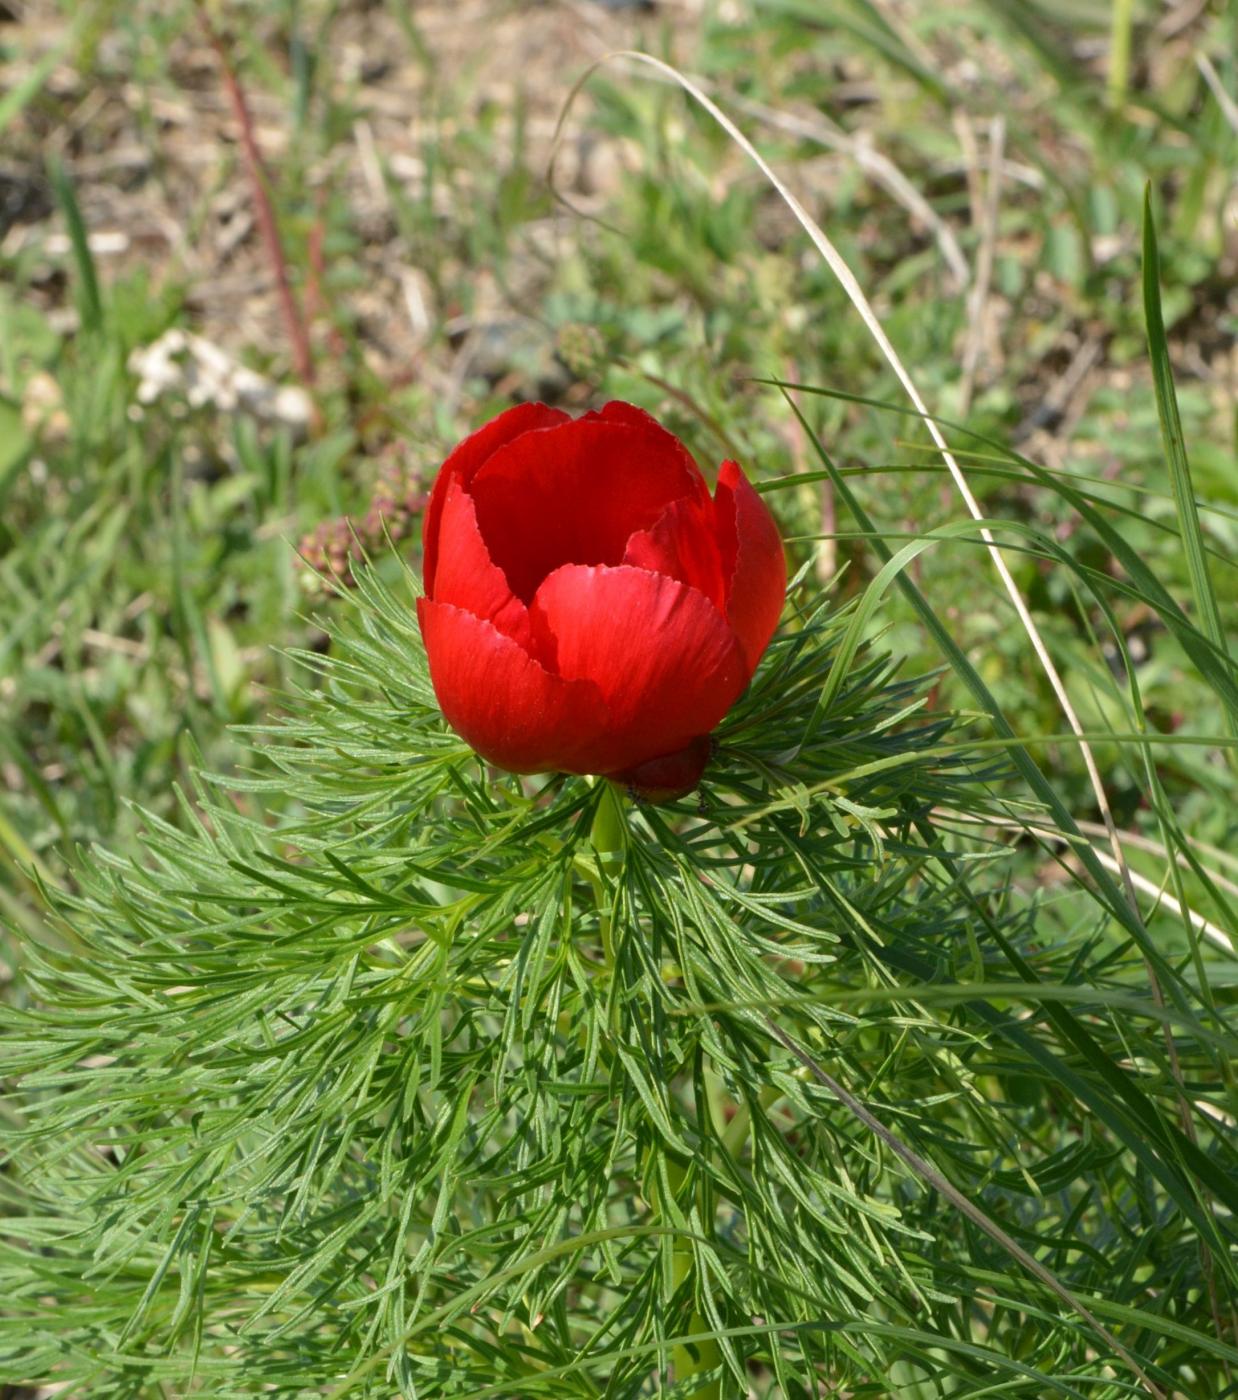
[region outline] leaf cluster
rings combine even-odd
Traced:
[[[7,1152],[0,1180],[0,1377],[62,1381],[91,1396],[309,1394],[390,1396],[811,1394],[823,1379],[860,1393],[1130,1394],[1135,1381],[1114,1341],[1168,1392],[1219,1394],[1236,1349],[1212,1325],[1231,1296],[1234,1153],[1222,1130],[1223,1064],[1233,1038],[1181,976],[1166,1009],[1149,996],[1141,965],[1102,913],[1047,942],[1041,904],[1010,887],[1004,852],[939,814],[986,819],[1006,810],[1011,765],[925,707],[925,687],[872,645],[847,642],[851,610],[802,605],[724,728],[701,795],[669,808],[626,807],[620,852],[599,851],[589,835],[612,790],[576,778],[522,779],[486,772],[437,715],[416,628],[412,577],[362,569],[329,654],[297,657],[317,672],[278,724],[252,732],[255,764],[243,783],[202,775],[177,824],[148,818],[143,859],[83,855],[74,892],[55,895],[61,941],[32,950],[31,1006],[4,1010]],[[959,1215],[788,1048],[800,1048],[1085,1304],[1102,1333],[1010,1257],[992,1232]],[[263,793],[280,795],[281,821],[262,819]],[[1172,1032],[1180,1089],[1162,1036]]]

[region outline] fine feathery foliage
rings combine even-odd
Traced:
[[[315,681],[290,697],[285,721],[254,731],[251,776],[202,777],[178,825],[149,819],[142,861],[96,851],[78,861],[73,892],[54,894],[56,938],[30,950],[27,1004],[2,1008],[9,1097],[0,1185],[0,1380],[64,1382],[75,1396],[568,1396],[894,1395],[1222,1395],[1238,1355],[1231,1329],[1238,1175],[1227,1092],[1234,1045],[1209,986],[1218,949],[1141,950],[1107,904],[1068,879],[1032,891],[1012,880],[1004,825],[1044,829],[1006,745],[924,707],[931,678],[909,678],[865,633],[865,604],[836,607],[801,575],[781,635],[723,728],[701,792],[669,808],[642,807],[582,778],[519,779],[485,770],[437,714],[415,620],[416,581],[391,560],[363,569],[333,616],[330,652],[297,654]]]

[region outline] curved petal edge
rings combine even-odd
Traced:
[[[580,763],[581,746],[608,728],[608,710],[596,685],[586,680],[567,680],[551,674],[512,639],[468,611],[424,598],[418,599],[418,617],[429,660],[432,684],[447,723],[480,755],[497,766],[519,774],[552,771],[590,772],[595,770]]]
[[[534,652],[527,608],[514,594],[503,571],[493,562],[479,528],[472,498],[458,478],[448,488],[441,515],[441,530],[450,547],[442,551],[438,559],[431,600],[463,609],[490,623],[530,652]]]
[[[559,674],[566,679],[593,681],[610,711],[610,726],[585,753],[589,773],[621,772],[656,757],[672,753],[713,729],[745,686],[749,675],[739,643],[719,611],[702,593],[674,579],[636,567],[564,565],[548,577],[538,589],[530,611],[534,633],[544,630],[554,641]]]
[[[570,420],[570,414],[537,402],[520,404],[503,412],[458,444],[444,461],[435,480],[427,506],[423,526],[423,581],[427,595],[432,596],[436,571],[441,517],[450,485],[458,479],[467,490],[473,476],[497,449],[525,432],[551,427]]]
[[[768,508],[734,461],[725,461],[722,466],[715,495],[715,510],[717,537],[727,580],[726,616],[743,649],[750,678],[778,624],[786,594],[787,576],[785,554],[778,528]]]

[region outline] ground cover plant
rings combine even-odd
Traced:
[[[731,1396],[1230,1395],[1236,1362],[1233,951],[1238,929],[1235,664],[1235,19],[1222,5],[791,2],[673,5],[72,4],[6,0],[0,9],[0,878],[4,1108],[0,1188],[0,1379],[16,1395]],[[700,790],[662,807],[579,777],[512,778],[481,765],[438,713],[416,621],[424,495],[449,446],[512,402],[539,399],[576,414],[618,397],[653,411],[705,464],[739,459],[781,524],[793,578],[779,633],[717,738]],[[934,423],[921,416],[863,316],[872,310]]]

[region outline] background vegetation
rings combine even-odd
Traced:
[[[877,835],[849,876],[920,959],[892,967],[869,950],[798,980],[805,995],[857,1015],[845,1036],[806,1010],[779,1024],[821,1033],[854,1092],[885,1105],[925,1156],[1103,1314],[1168,1394],[1229,1394],[1234,1360],[1230,1040],[1238,879],[1235,672],[1227,651],[1238,603],[1237,17],[1224,3],[871,3],[867,0],[421,4],[0,2],[0,973],[12,1020],[2,1291],[18,1299],[0,1357],[12,1383],[69,1377],[82,1394],[307,1393],[341,1380],[361,1343],[338,1318],[335,1343],[277,1354],[196,1377],[148,1358],[190,1345],[202,1221],[157,1171],[121,1249],[104,1210],[126,1153],[84,1174],[92,1054],[125,1055],[103,1034],[112,1015],[143,1081],[114,1098],[107,1134],[164,1132],[148,1083],[162,1042],[142,1037],[136,1007],[176,982],[208,994],[216,954],[124,982],[136,931],[118,900],[153,819],[174,879],[146,890],[170,949],[192,928],[171,892],[225,881],[227,855],[169,856],[207,804],[210,832],[278,828],[301,855],[328,843],[312,824],[342,798],[324,778],[256,784],[241,769],[270,770],[272,742],[237,731],[292,711],[317,759],[374,760],[425,694],[399,695],[400,569],[385,541],[415,567],[421,492],[451,442],[514,397],[580,406],[624,396],[653,410],[709,463],[734,454],[767,483],[805,573],[798,603],[808,636],[803,683],[824,684],[841,644],[859,648],[832,715],[875,726],[920,698],[933,743],[992,742],[961,787],[917,766],[899,790],[845,790],[852,830],[893,822],[891,867]],[[982,1233],[941,1244],[945,1206],[850,1122],[835,1191],[837,1238],[871,1223],[872,1258],[819,1260],[804,1316],[865,1316],[864,1341],[738,1353],[759,1393],[811,1394],[813,1366],[852,1394],[1075,1393],[1116,1395],[1135,1383],[1060,1298],[1002,1280],[1010,1259]],[[1132,882],[1125,888],[1078,745],[939,456],[837,282],[768,183],[709,117],[651,72],[608,63],[568,112],[552,190],[545,169],[571,83],[602,53],[635,46],[690,72],[743,127],[849,262],[933,412],[944,418],[985,517],[1012,523],[1006,558],[1093,744]],[[542,1355],[523,1333],[520,1365],[563,1374],[544,1393],[634,1395],[650,1372],[649,1337],[749,1325],[760,1310],[719,1262],[717,1312],[672,1259],[666,1297],[582,1362],[574,1313]],[[282,1333],[363,1267],[320,1219],[287,1257],[259,1252],[220,1286],[227,1289],[273,1287]],[[837,1151],[793,1062],[762,1067],[736,1012],[732,1038],[698,1041],[748,1115],[783,1095],[819,1155]],[[994,1026],[950,990],[1011,977],[1010,944],[1042,1001],[994,1003],[1066,1057],[1049,1068],[1028,1042],[986,1060]],[[788,836],[767,805],[799,801],[834,760],[810,748],[818,763],[718,785],[763,841]],[[424,1394],[543,1393],[471,1338]],[[261,1182],[268,1199],[331,1212],[320,1143]],[[354,656],[338,703],[390,707],[346,735],[304,662],[325,651]],[[166,1118],[203,1096],[276,1113],[255,1080],[249,1101],[224,1062],[177,1082]],[[306,938],[307,898],[254,914],[252,886],[236,887],[252,930]],[[969,878],[911,854],[927,818]],[[182,1032],[240,1049],[252,1027],[208,1016]],[[940,531],[876,598],[883,555]],[[905,1229],[938,1239],[922,1259],[883,1235],[897,1206]],[[45,1007],[81,1016],[80,1036],[50,1050]],[[467,1291],[485,1272],[426,1276],[426,1298]],[[407,1319],[401,1310],[363,1319],[393,1351]],[[75,946],[108,974],[72,995]],[[886,652],[922,683],[887,697]],[[288,1004],[326,993],[285,968]],[[806,701],[781,717],[793,738],[817,711]],[[912,1010],[881,998],[937,980]],[[478,1183],[470,1210],[494,1212],[494,1183]],[[49,1180],[76,1203],[54,1226]],[[46,885],[84,902],[53,914]],[[352,565],[362,544],[380,559],[376,576]],[[248,965],[256,998],[274,963]],[[794,888],[775,861],[766,892]],[[931,725],[964,710],[948,740]],[[798,1224],[766,1249],[790,1253]],[[340,653],[350,629],[371,647]],[[220,775],[209,799],[192,774]],[[82,1252],[100,1272],[82,1289]]]

